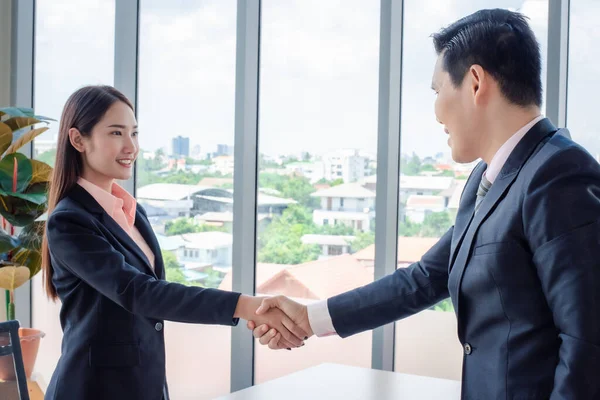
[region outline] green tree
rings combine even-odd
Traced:
[[[292,205],[286,209],[280,217],[275,218],[272,222],[259,237],[258,242],[258,246],[257,261],[262,262],[285,264],[298,264],[310,261],[316,260],[320,253],[320,248],[316,245],[306,245],[302,243],[301,237],[306,234],[315,232],[317,228],[312,220],[312,216],[310,210],[299,205]]]
[[[437,212],[428,214],[424,219],[421,229],[420,236],[425,237],[440,237],[452,226],[453,222],[447,210],[442,212]]]
[[[174,220],[168,221],[165,225],[165,232],[167,236],[179,235],[182,234],[199,232],[199,225],[194,222],[191,218],[179,218]]]
[[[217,231],[220,232],[227,232],[227,229],[224,227],[215,226],[203,224],[198,224],[191,218],[182,217],[169,221],[165,224],[165,232],[167,236],[179,235],[188,233],[209,232]]]
[[[165,269],[166,279],[167,281],[179,283],[188,285],[188,283],[183,273],[180,265],[175,255],[170,251],[164,251],[163,249],[162,253]]]
[[[448,312],[454,312],[453,303],[452,305],[451,299],[448,298],[443,300],[431,308],[435,311]]]
[[[405,175],[418,175],[421,170],[421,161],[419,157],[414,153],[413,153],[411,157],[407,160],[405,157],[401,157],[401,173]]]
[[[330,182],[330,186],[332,187],[340,185],[344,183],[344,181],[341,177]]]
[[[421,224],[415,223],[407,219],[407,220],[400,223],[399,226],[399,236],[408,237],[419,236],[420,234],[421,228]]]
[[[357,234],[355,239],[351,243],[351,252],[354,253],[367,247],[375,243],[375,236],[374,232],[361,232]]]
[[[342,224],[337,224],[335,225],[325,225],[320,227],[316,226],[314,234],[315,233],[327,235],[344,235],[346,236],[355,235],[355,231],[352,227]]]
[[[262,173],[260,173],[259,182],[260,186],[264,188],[270,188],[278,190],[284,198],[290,198],[296,200],[299,204],[312,210],[313,210],[319,206],[319,199],[310,196],[315,190],[306,177],[300,177],[280,175],[272,173]]]

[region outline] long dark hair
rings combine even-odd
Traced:
[[[72,145],[69,137],[69,129],[75,128],[79,130],[82,136],[89,136],[93,128],[103,117],[111,105],[119,101],[125,103],[133,110],[132,104],[123,94],[113,87],[101,85],[103,86],[90,86],[82,87],[71,95],[65,105],[61,116],[58,137],[56,158],[49,189],[48,216],[52,213],[59,201],[63,199],[68,192],[76,183],[82,172],[82,156]],[[43,238],[42,249],[42,265],[44,285],[47,296],[53,300],[57,300],[57,292],[52,282],[53,272],[47,238],[45,233]]]

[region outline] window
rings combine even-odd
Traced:
[[[227,155],[234,141],[236,4],[235,0],[185,1],[140,0],[140,9],[138,113],[141,154],[137,167],[136,193],[139,202],[143,204],[153,199],[152,203],[158,214],[168,206],[170,201],[180,217],[164,235],[157,235],[161,244],[176,241],[184,234],[189,247],[184,254],[184,260],[174,260],[183,265],[183,271],[197,272],[200,252],[207,252],[213,242],[231,236],[231,230],[224,232],[213,232],[220,229],[206,225],[201,229],[192,218],[210,211],[220,211],[231,196],[222,186],[233,187],[233,165],[218,165],[211,159],[219,155]],[[167,322],[165,329],[167,360],[167,375],[171,397],[175,399],[211,399],[230,392],[230,363],[231,327]],[[231,277],[224,279],[211,275],[197,280],[198,273],[183,274],[172,264],[167,266],[167,279],[189,285],[199,285],[230,290]],[[188,189],[189,195],[174,199],[169,196],[176,184]],[[211,193],[208,200],[193,195],[202,195],[201,188]],[[231,271],[231,266],[224,265],[224,269]],[[210,363],[197,361],[211,359]]]
[[[58,121],[67,98],[79,87],[90,84],[113,84],[114,58],[115,0],[97,0],[93,2],[83,2],[44,0],[37,0],[35,13],[34,62],[34,108],[37,114],[48,116]],[[35,368],[39,376],[38,382],[43,390],[47,386],[60,356],[62,336],[59,316],[60,304],[48,301],[42,289],[42,274],[38,273],[32,281],[32,325],[46,333],[37,358]],[[50,129],[34,140],[34,157],[54,166],[58,128],[58,122],[50,123]]]
[[[341,246],[329,246],[328,249],[328,255],[331,256],[335,256],[343,254],[343,247]]]
[[[594,97],[600,90],[600,83],[596,77],[600,72],[600,67],[597,62],[594,52],[589,52],[589,48],[600,40],[600,33],[596,19],[600,12],[600,4],[593,0],[571,0],[570,5],[568,85],[567,120],[567,124],[573,139],[586,148],[596,159],[600,161],[600,136],[594,116],[597,111],[597,104]]]
[[[441,188],[433,184],[431,179],[418,173],[432,169],[426,159],[430,157],[437,160],[440,165],[450,165],[457,171],[461,166],[452,161],[442,126],[437,123],[434,112],[434,96],[430,88],[436,56],[430,34],[455,21],[482,8],[488,8],[490,4],[480,1],[442,2],[435,0],[406,0],[404,8],[403,41],[403,52],[401,142],[402,155],[401,172],[407,179],[419,176],[420,185],[430,185],[416,191],[417,195],[430,194],[447,188]],[[396,323],[395,370],[404,373],[459,380],[461,376],[461,367],[463,352],[457,337],[456,319],[449,299],[430,309]],[[401,194],[398,253],[399,264],[408,265],[419,260],[425,251],[434,244],[453,223],[454,216],[449,209],[428,215],[422,223],[413,223],[405,216],[407,195]],[[530,23],[540,43],[542,51],[542,65],[546,62],[546,37],[548,4],[547,0],[496,1],[493,7],[512,7],[518,9],[530,18]],[[450,177],[445,184],[450,188],[455,178]]]
[[[342,176],[340,161],[352,156],[359,150],[375,155],[377,139],[379,48],[379,1],[347,0],[341,8],[339,2],[291,0],[263,0],[262,5],[259,128],[259,152],[276,159],[285,154],[299,160],[303,153],[311,155],[304,161],[317,165],[324,165],[324,170],[334,172],[324,179],[328,183]],[[280,175],[263,169],[259,173],[258,188],[282,189],[279,197],[295,201],[286,204],[284,211],[258,236],[257,257],[257,293],[268,295],[315,291],[320,300],[373,281],[373,271],[348,254],[333,256],[317,262],[322,251],[318,245],[302,245],[302,235],[307,234],[355,235],[356,229],[342,225],[320,227],[313,223],[313,218],[328,223],[331,218],[318,205],[329,189],[323,189],[307,178]],[[371,331],[347,339],[335,338],[316,340],[303,348],[294,351],[295,357],[279,363],[279,355],[264,346],[255,346],[255,382],[259,383],[324,362],[334,362],[367,367],[371,366]],[[328,278],[329,274],[342,268],[352,279],[341,287],[339,279]],[[279,272],[278,264],[294,265],[287,272],[299,271],[297,279],[287,282],[288,275]],[[357,170],[357,179],[365,178]],[[315,300],[299,298],[303,303]]]

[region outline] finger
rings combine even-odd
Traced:
[[[282,324],[295,336],[300,340],[302,341],[308,339],[308,334],[291,320],[287,317],[282,318]]]
[[[256,313],[258,315],[266,313],[270,308],[272,308],[277,307],[275,298],[267,298],[262,301],[261,305],[257,308]]]
[[[258,339],[261,345],[268,345],[269,341],[275,337],[278,332],[274,329],[271,329],[271,330]]]
[[[292,348],[296,348],[298,347],[287,341],[282,337],[281,338],[279,341],[279,348],[285,348],[291,350]]]
[[[280,341],[281,339],[281,334],[279,333],[277,333],[275,337],[269,341],[268,346],[271,349],[275,350],[282,349]]]
[[[294,335],[282,324],[281,323],[281,327],[277,327],[277,329],[285,340],[293,345],[293,347],[299,347],[302,345],[303,341],[299,339]]]
[[[267,333],[269,329],[269,326],[265,324],[263,324],[253,330],[253,336],[258,339],[260,339],[263,335]]]
[[[247,323],[247,327],[248,329],[253,331],[255,329],[256,325],[255,325],[254,321],[248,321]]]

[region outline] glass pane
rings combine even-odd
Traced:
[[[259,118],[260,136],[257,259],[257,294],[262,295],[284,294],[302,303],[315,302],[372,282],[375,205],[375,187],[368,182],[375,171],[377,143],[379,22],[379,2],[354,0],[345,2],[285,1],[269,0],[262,3],[260,106]],[[304,347],[291,352],[270,350],[265,346],[256,345],[256,384],[324,362],[332,362],[365,367],[371,366],[372,332],[365,332],[344,340],[337,337],[309,340]]]
[[[140,153],[137,164],[136,197],[146,210],[163,252],[168,280],[194,286],[219,287],[225,275],[231,272],[232,243],[233,169],[232,148],[234,137],[236,0],[182,1],[142,0],[140,11],[140,34],[138,120],[140,128]],[[173,323],[167,322],[165,329],[167,360],[167,378],[172,399],[211,399],[230,392],[230,357],[231,327]]]
[[[600,89],[600,82],[597,77],[600,72],[600,67],[596,61],[595,53],[588,50],[600,40],[600,27],[597,22],[597,17],[600,13],[600,3],[594,0],[571,0],[570,5],[568,87],[567,118],[567,125],[574,140],[586,148],[596,159],[600,161],[600,137],[594,116],[597,111],[597,104],[594,99],[595,95]]]
[[[489,1],[439,2],[435,0],[405,0],[404,21],[401,139],[400,214],[398,249],[398,268],[403,268],[421,259],[424,253],[432,247],[454,222],[461,193],[467,178],[475,163],[466,165],[453,162],[442,126],[437,123],[434,112],[435,96],[430,88],[434,65],[437,58],[430,35],[455,21],[480,9],[492,7],[501,7],[522,12],[530,18],[529,22],[541,46],[542,58],[542,81],[545,87],[545,77],[548,0],[509,0],[497,1],[492,5]],[[395,371],[406,373],[458,380],[461,376],[463,350],[457,338],[457,322],[449,298],[430,309],[396,323]]]
[[[114,58],[114,42],[115,0],[36,0],[35,40],[34,105],[36,113],[59,120],[62,109],[68,97],[79,87],[90,84],[113,84]],[[42,341],[36,363],[37,381],[44,390],[49,381],[60,355],[62,335],[59,318],[60,302],[53,303],[48,301],[42,289],[42,273],[33,278],[32,297],[32,310],[33,326],[47,334]],[[34,156],[53,166],[59,122],[50,123],[50,129],[37,138],[34,144]]]

